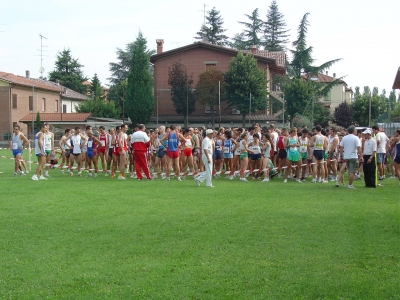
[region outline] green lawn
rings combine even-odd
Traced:
[[[400,299],[400,200],[397,180],[384,180],[384,186],[376,189],[366,189],[360,180],[355,182],[356,190],[335,188],[333,184],[283,183],[281,179],[275,179],[268,183],[230,181],[224,178],[214,180],[215,189],[196,187],[192,180],[166,182],[161,180],[145,181],[109,179],[102,174],[98,178],[74,177],[59,174],[59,170],[50,170],[51,179],[44,181],[31,181],[29,176],[13,178],[13,161],[0,157],[0,186],[1,190],[0,211],[0,299]],[[0,151],[1,155],[10,155],[9,151]]]

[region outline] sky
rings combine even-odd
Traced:
[[[142,1],[122,0],[107,1],[103,0],[37,0],[0,0],[0,71],[24,76],[26,69],[30,71],[32,77],[39,78],[41,63],[45,70],[44,76],[54,69],[57,53],[69,47],[73,56],[83,65],[84,75],[91,79],[96,72],[104,87],[108,84],[110,62],[116,62],[116,48],[125,49],[127,43],[134,42],[140,30],[147,41],[148,49],[156,49],[156,39],[164,39],[164,51],[187,45],[196,41],[194,37],[201,27],[204,19],[204,4],[206,12],[215,7],[219,12],[224,21],[225,34],[230,37],[243,31],[244,27],[238,21],[249,22],[245,14],[250,15],[254,9],[258,8],[261,19],[265,20],[270,1],[245,1],[217,0],[213,1],[155,0]],[[304,14],[310,12],[307,44],[313,47],[313,56],[318,64],[338,58],[343,59],[328,70],[328,75],[335,73],[337,77],[345,76],[344,80],[351,88],[368,86],[386,90],[388,94],[392,87],[397,70],[400,66],[400,0],[301,0],[277,0],[279,11],[283,13],[290,35],[288,49],[292,49],[291,43],[296,39],[298,26]],[[40,57],[41,41],[40,34],[46,38],[42,38],[43,62]]]

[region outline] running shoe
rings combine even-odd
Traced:
[[[25,176],[25,174],[22,170],[20,173],[20,176]]]
[[[31,178],[31,180],[38,181],[39,180],[36,174],[34,174]]]
[[[240,181],[246,182],[249,181],[245,178],[240,178]]]
[[[165,179],[166,181],[170,181],[170,177],[166,177]]]
[[[63,174],[64,174],[64,170],[61,170],[60,173]]]
[[[125,180],[126,179],[125,176],[119,175],[118,178],[118,180]]]
[[[285,180],[282,182],[287,183],[287,179],[283,179]]]
[[[39,175],[39,180],[47,180],[47,178],[45,178],[42,174],[40,177]]]
[[[335,187],[339,187],[339,185],[337,181],[335,183]]]
[[[269,178],[266,178],[261,181],[263,182],[269,182]]]
[[[179,175],[177,178],[177,181],[182,181],[181,177]]]
[[[195,183],[199,188],[200,184],[200,181],[197,179],[195,179]]]
[[[96,173],[95,172],[94,177],[97,177],[99,175]]]
[[[29,171],[27,170],[25,170],[25,174],[29,174]]]
[[[15,178],[17,175],[17,173],[15,171],[13,175]]]
[[[229,180],[233,180],[234,178],[234,176],[232,174],[230,177],[229,175]]]
[[[313,178],[311,181],[311,183],[316,183],[317,182],[316,178]]]
[[[354,189],[356,188],[352,185],[348,185],[347,188],[350,189]]]

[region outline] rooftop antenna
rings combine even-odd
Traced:
[[[202,5],[204,6],[203,10],[199,10],[203,12],[203,26],[205,26],[205,22],[206,16],[205,17],[206,13],[206,6],[209,6],[205,4]]]
[[[40,78],[43,79],[43,74],[45,70],[43,67],[43,47],[47,47],[48,46],[43,46],[43,38],[46,39],[48,39],[41,34],[39,34],[39,35],[41,39],[40,58],[41,56],[41,65],[39,69],[40,75],[41,73]]]
[[[181,42],[171,42],[171,44],[176,44],[176,47],[179,47],[179,44],[183,43]]]

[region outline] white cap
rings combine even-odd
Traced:
[[[371,131],[368,129],[367,129],[362,133],[365,134],[371,134]]]
[[[213,132],[213,130],[211,129],[207,129],[206,131],[206,135],[214,133]]]

